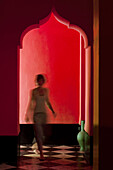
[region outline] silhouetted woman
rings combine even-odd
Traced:
[[[46,124],[47,120],[46,103],[47,105],[52,112],[54,116],[55,117],[56,117],[56,113],[55,113],[49,100],[48,89],[49,88],[44,88],[43,86],[45,82],[45,79],[43,75],[42,74],[38,74],[40,75],[37,75],[36,79],[38,86],[38,87],[32,90],[31,100],[30,103],[29,110],[33,111],[33,115],[34,129],[36,140],[38,147],[39,152],[40,150],[40,158],[38,159],[43,160],[44,160],[43,151],[43,127],[42,129],[43,124]],[[29,119],[27,115],[26,117],[26,121],[29,121]]]

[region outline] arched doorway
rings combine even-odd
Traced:
[[[56,11],[52,11],[48,17],[43,20],[41,20],[39,24],[33,25],[26,29],[21,36],[21,40],[19,48],[19,74],[20,72],[19,78],[20,82],[19,87],[19,112],[20,124],[25,124],[24,118],[29,98],[30,90],[35,87],[34,79],[36,74],[43,73],[47,75],[48,79],[47,84],[50,90],[50,97],[53,105],[58,115],[57,119],[53,120],[50,113],[48,112],[49,117],[48,122],[54,124],[52,123],[69,124],[81,124],[81,120],[86,120],[85,127],[86,131],[91,135],[92,131],[92,125],[90,124],[91,110],[90,106],[91,98],[91,91],[90,87],[91,75],[90,73],[91,69],[91,49],[88,45],[87,37],[83,30],[77,26],[69,24],[70,23],[57,15]]]

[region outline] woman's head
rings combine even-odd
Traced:
[[[41,86],[45,83],[45,79],[43,75],[42,74],[38,74],[36,78],[36,81],[39,86]]]

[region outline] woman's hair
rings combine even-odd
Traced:
[[[36,80],[38,84],[38,81],[41,79],[43,79],[44,84],[45,83],[45,79],[43,75],[42,74],[38,74]]]

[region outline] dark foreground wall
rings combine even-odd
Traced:
[[[99,132],[99,166],[100,170],[112,169],[110,168],[113,167],[112,163],[113,143],[113,51],[112,53],[113,49],[113,4],[112,0],[108,0],[110,1],[107,3],[104,1],[100,0],[99,2],[100,10],[100,18],[99,16],[100,22],[100,27],[99,31],[100,37],[100,44],[99,42],[100,48],[99,47],[100,53],[99,51],[100,59],[100,70],[99,77],[100,75],[99,94],[100,98],[99,100],[100,104],[99,108],[100,116],[99,115],[100,120],[99,125],[100,123]]]

